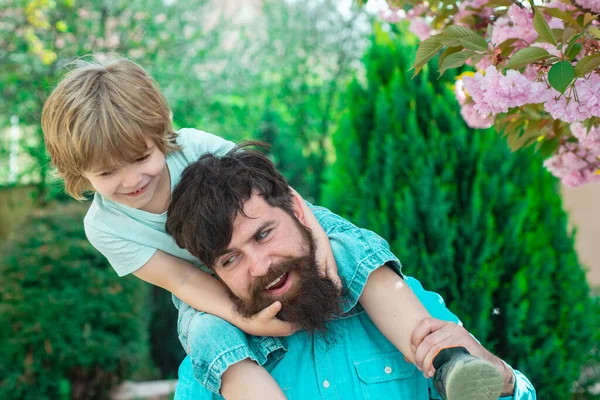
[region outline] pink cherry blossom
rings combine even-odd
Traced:
[[[469,24],[462,21],[465,17],[471,16],[475,16],[479,17],[484,20],[486,20],[490,18],[493,12],[493,9],[489,7],[484,7],[489,0],[470,0],[466,1],[461,1],[458,6],[458,10],[454,16],[453,20],[455,25],[469,27]]]
[[[530,9],[525,8],[521,8],[513,4],[509,8],[506,16],[501,17],[493,24],[493,32],[491,40],[493,44],[500,44],[508,39],[514,38],[521,39],[528,43],[532,43],[538,36],[538,35],[533,26],[533,15]],[[524,43],[517,42],[514,47],[525,47]]]
[[[531,81],[517,71],[511,70],[505,75],[497,71],[495,67],[491,66],[485,70],[485,76],[480,71],[472,77],[467,77],[463,78],[464,87],[474,101],[474,107],[482,116],[486,116],[490,114],[494,115],[502,112],[506,112],[511,108],[533,103],[540,103],[540,97],[546,89],[544,84]]]
[[[461,115],[468,126],[475,129],[483,129],[490,128],[494,122],[494,118],[491,116],[481,116],[475,109],[473,103],[467,103],[462,106],[460,111]]]
[[[579,186],[586,183],[593,182],[600,182],[600,175],[595,174],[600,168],[600,161],[598,158],[600,154],[600,127],[594,127],[588,132],[582,123],[575,123],[570,126],[572,135],[579,140],[577,143],[567,142],[561,144],[556,154],[545,161],[544,165],[552,174],[561,179],[564,184],[568,186]]]
[[[426,39],[431,36],[431,28],[429,24],[425,18],[418,17],[411,19],[409,26],[409,30],[413,33],[422,41]]]
[[[589,77],[578,79],[575,83],[574,90],[568,90],[562,95],[552,88],[546,89],[546,93],[542,96],[545,101],[544,108],[554,118],[570,123],[583,121],[593,116],[600,117],[600,75],[597,73],[592,73]]]
[[[592,11],[593,12],[600,13],[600,0],[574,0],[577,4],[584,8]]]

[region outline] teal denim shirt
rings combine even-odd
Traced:
[[[282,388],[288,399],[419,399],[440,398],[429,379],[425,379],[415,366],[405,361],[401,353],[380,333],[357,301],[370,273],[385,263],[400,273],[400,263],[390,251],[386,241],[372,232],[358,228],[325,209],[315,206],[313,212],[328,234],[338,266],[340,276],[347,290],[343,299],[344,316],[331,321],[328,325],[330,334],[326,337],[299,332],[287,338],[259,338],[242,334],[234,339],[234,343],[244,342],[248,345],[226,347],[230,337],[221,336],[212,338],[224,352],[221,358],[230,359],[246,354],[267,369]],[[219,399],[223,398],[199,384],[198,364],[188,356],[180,366],[179,379],[175,400],[197,399]],[[425,291],[417,280],[407,277],[406,281],[430,313],[436,318],[461,323],[446,307],[441,297],[436,293]],[[516,383],[515,394],[505,399],[535,400],[535,390],[525,376],[515,370]]]

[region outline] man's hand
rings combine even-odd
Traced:
[[[433,318],[428,318],[421,321],[414,330],[411,337],[411,343],[416,359],[415,364],[424,374],[428,378],[432,377],[434,373],[433,360],[439,351],[445,348],[462,346],[468,350],[471,355],[478,357],[487,361],[494,365],[503,374],[504,380],[503,394],[512,394],[514,391],[514,377],[512,371],[502,360],[495,356],[487,350],[465,329],[461,326],[451,322],[448,322]]]
[[[298,329],[292,325],[277,318],[277,314],[281,310],[282,304],[278,301],[275,302],[250,318],[244,318],[238,314],[239,318],[235,325],[247,333],[256,336],[288,336],[294,333]]]

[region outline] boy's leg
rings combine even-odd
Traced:
[[[432,317],[403,278],[396,272],[386,266],[382,266],[371,273],[360,298],[360,302],[378,328],[403,354],[408,361],[416,364],[416,349],[411,340],[416,328],[424,320]],[[446,400],[497,400],[502,388],[503,380],[501,372],[488,362],[458,350],[449,342],[448,348],[441,350],[434,358],[434,368],[437,364],[435,380],[439,384],[435,387]],[[423,371],[427,376],[432,377],[429,371]]]
[[[418,324],[425,319],[432,317],[401,276],[387,266],[382,266],[370,274],[359,301],[377,327],[395,346],[409,362],[415,364],[415,350],[411,343],[411,336]]]

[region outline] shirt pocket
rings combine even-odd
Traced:
[[[412,364],[405,361],[400,353],[396,351],[394,352],[377,354],[371,357],[355,361],[354,365],[361,389],[365,400],[376,400],[380,399],[385,400],[392,398],[403,399],[417,399],[418,380],[415,375],[416,367]]]

